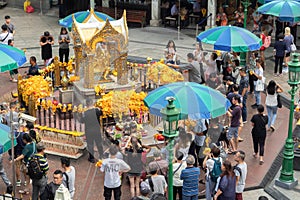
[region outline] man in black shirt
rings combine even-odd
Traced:
[[[103,146],[101,130],[100,123],[100,117],[102,113],[100,109],[94,107],[92,99],[88,99],[86,100],[87,110],[84,112],[83,117],[83,121],[85,125],[85,132],[87,144],[87,148],[89,152],[89,156],[88,161],[92,163],[95,163],[94,150],[94,143],[96,143],[99,155],[99,159],[102,159],[103,153]]]
[[[240,68],[240,72],[241,79],[239,85],[239,95],[241,95],[243,99],[242,100],[242,115],[243,123],[246,123],[247,121],[247,107],[246,107],[248,91],[249,80],[247,74],[246,75],[246,70],[243,66],[243,68]]]

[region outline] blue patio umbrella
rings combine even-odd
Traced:
[[[293,0],[275,0],[260,6],[256,11],[262,14],[270,15],[278,17],[280,21],[287,22],[295,23],[300,21],[300,2]]]
[[[230,52],[232,51],[237,52],[243,52],[254,51],[260,49],[262,42],[260,38],[259,38],[254,34],[247,30],[236,26],[232,26],[228,25],[230,26],[221,26],[213,28],[210,29],[201,33],[197,36],[197,40],[200,42],[212,45],[214,50],[218,50]]]
[[[11,139],[10,135],[11,135],[10,131],[10,127],[6,125],[0,123],[0,154],[2,154],[6,152],[10,149],[11,149]],[[15,139],[14,138],[14,147],[17,143]]]
[[[0,44],[0,72],[3,72],[15,69],[23,65],[26,61],[26,57],[24,51],[21,50],[17,48],[13,47],[9,45],[4,44]]]
[[[114,18],[113,18],[108,15],[104,13],[91,11],[80,11],[75,13],[71,14],[64,18],[59,20],[59,25],[60,25],[69,29],[69,31],[72,27],[73,22],[73,18],[72,20],[73,14],[76,20],[76,21],[82,23],[88,20],[91,15],[94,14],[97,19],[101,22],[106,21],[107,18],[110,21],[114,21]]]
[[[149,108],[150,113],[157,116],[161,116],[160,109],[165,108],[168,103],[165,99],[170,96],[175,97],[174,105],[181,111],[180,119],[208,119],[217,117],[225,114],[228,109],[231,105],[228,99],[222,94],[220,92],[209,87],[192,82],[178,82],[165,85],[160,87],[149,93],[144,100],[145,105]]]

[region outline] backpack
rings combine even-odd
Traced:
[[[214,162],[213,168],[211,172],[210,173],[211,180],[214,182],[217,182],[217,180],[220,176],[222,172],[221,169],[221,162],[219,157],[218,160],[217,160],[213,158],[212,159]]]
[[[264,40],[263,46],[266,48],[268,48],[270,46],[271,42],[271,36],[266,36]]]
[[[44,173],[41,169],[40,164],[39,157],[34,155],[33,156],[29,158],[29,160],[27,164],[28,174],[31,179],[41,179],[43,177]]]
[[[233,171],[238,171],[240,175],[240,178],[242,176],[242,172],[241,168],[237,165],[236,164],[233,168]]]

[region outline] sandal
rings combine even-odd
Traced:
[[[257,154],[255,153],[253,153],[253,157],[256,158],[257,158]]]
[[[262,160],[260,162],[259,160],[259,165],[261,165],[265,162]]]

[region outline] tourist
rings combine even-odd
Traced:
[[[6,188],[6,193],[2,196],[1,194],[0,199],[1,200],[13,200],[13,195],[12,197],[13,193],[13,185],[8,185]]]
[[[201,84],[202,82],[200,72],[200,66],[198,62],[196,60],[195,62],[194,55],[192,53],[188,53],[187,56],[187,58],[188,64],[180,65],[172,64],[168,63],[167,65],[173,68],[178,69],[181,71],[188,70],[189,74],[189,82],[193,82]]]
[[[179,141],[175,144],[174,149],[174,155],[177,155],[179,153],[183,155],[183,160],[185,160],[187,158],[192,139],[192,135],[191,134],[186,132],[184,128],[180,127],[179,128],[179,135],[178,137]]]
[[[59,50],[59,54],[60,62],[64,62],[68,63],[69,59],[69,51],[70,51],[69,49],[70,37],[69,37],[67,29],[64,27],[62,27],[60,33],[59,38],[58,36]],[[65,56],[65,61],[64,59]]]
[[[48,60],[52,58],[52,46],[54,43],[54,39],[52,35],[47,31],[45,31],[43,35],[40,38],[41,54],[41,56],[44,61],[44,66],[46,66],[46,65],[48,61]]]
[[[222,168],[221,166],[222,171],[221,178],[220,180],[218,189],[215,195],[214,196],[214,200],[234,200],[236,195],[236,178],[231,165],[230,161],[227,160],[222,163]]]
[[[212,73],[209,75],[209,79],[207,81],[206,79],[206,84],[207,86],[216,90],[223,91],[223,84],[219,77],[218,78],[216,73]]]
[[[132,134],[129,139],[126,145],[125,146],[125,151],[124,153],[127,157],[127,162],[129,165],[131,169],[129,170],[127,174],[129,178],[130,184],[130,189],[131,197],[138,196],[140,195],[140,186],[139,186],[141,178],[140,179],[143,169],[144,171],[144,168],[142,160],[142,154],[144,151],[144,147],[147,149],[146,152],[150,152],[150,148],[148,146],[142,145],[141,141],[139,140],[135,134]]]
[[[228,94],[233,92],[233,86],[236,85],[234,81],[234,78],[232,76],[228,75],[229,76],[222,76],[224,77],[223,80],[225,84],[226,89],[225,94],[227,97],[228,95]]]
[[[224,11],[223,7],[219,7],[219,12],[216,16],[216,22],[217,26],[226,26],[228,23],[228,19],[226,13]]]
[[[227,115],[231,118],[230,122],[230,126],[228,132],[227,138],[229,141],[233,152],[237,151],[238,145],[238,130],[240,126],[241,121],[240,120],[241,116],[240,97],[239,95],[235,95],[232,99],[232,107],[227,111]]]
[[[26,166],[30,157],[34,154],[35,154],[36,150],[36,146],[31,137],[27,134],[28,133],[24,134],[22,138],[24,143],[26,144],[23,150],[21,155],[14,159],[14,162],[17,162],[23,159],[23,166],[22,166],[25,179],[24,184],[25,187],[24,190],[20,190],[19,193],[24,194],[29,194],[29,189],[28,187],[30,180],[29,176],[27,174],[27,166]],[[10,161],[11,163],[13,162],[11,161]]]
[[[291,46],[294,42],[294,36],[292,35],[289,27],[287,27],[286,26],[284,35],[284,40],[283,40],[286,46],[287,50],[286,49],[285,60],[285,64],[286,68],[288,65],[289,60],[290,62]]]
[[[175,17],[177,21],[177,19],[179,14],[179,9],[178,11],[179,5],[179,1],[177,0],[173,6],[171,8],[171,15],[174,19]]]
[[[83,114],[82,122],[83,121],[85,125],[85,133],[87,145],[87,150],[88,148],[89,154],[88,161],[92,163],[96,163],[94,152],[94,147],[95,143],[98,150],[99,158],[101,161],[103,154],[103,150],[102,133],[102,129],[100,125],[100,117],[102,114],[101,110],[99,108],[95,107],[92,99],[88,98],[86,102],[87,109]]]
[[[176,64],[177,57],[176,46],[174,41],[173,40],[169,40],[166,47],[165,52],[164,51],[165,57],[167,62],[166,63]]]
[[[10,185],[11,185],[11,183],[7,176],[7,175],[4,169],[3,162],[3,158],[2,156],[4,155],[0,154],[0,175],[3,181],[7,187]]]
[[[259,150],[259,163],[261,166],[264,162],[263,159],[264,153],[264,149],[266,137],[266,126],[268,123],[268,116],[262,113],[264,113],[264,107],[263,105],[259,105],[257,108],[258,113],[254,115],[253,116],[251,120],[253,128],[252,129],[251,134],[252,132],[253,146],[254,150],[253,157],[256,158]]]
[[[59,187],[62,187],[66,189],[63,184],[63,172],[60,170],[55,170],[53,174],[53,181],[47,184],[44,191],[40,196],[40,200],[53,200],[55,199],[56,191]],[[69,198],[71,197],[68,194]]]
[[[204,53],[202,49],[202,46],[200,42],[197,42],[195,46],[195,50],[193,51],[194,59],[199,62],[200,67],[200,71],[201,79],[202,80],[201,84],[205,83],[204,69],[203,62]]]
[[[266,94],[267,94],[266,98],[266,102],[265,102],[267,110],[268,116],[268,131],[272,131],[272,133],[275,129],[275,127],[274,127],[277,115],[278,103],[278,97],[279,93],[283,92],[283,91],[282,87],[273,80],[270,80],[268,84],[266,90]]]
[[[248,77],[246,73],[246,69],[243,67],[244,68],[240,68],[239,73],[241,78],[239,84],[239,95],[243,96],[242,97],[242,113],[243,123],[246,123],[247,121],[247,105],[246,107],[248,93],[248,89],[249,81]]]
[[[247,165],[245,161],[245,152],[240,150],[239,151],[238,150],[234,156],[234,160],[238,163],[237,164],[234,168],[233,167],[236,178],[236,199],[239,200],[243,200],[243,198],[242,194],[244,190],[246,181],[247,173]]]
[[[204,168],[206,168],[207,169],[206,174],[206,180],[205,184],[206,190],[206,200],[211,200],[215,192],[217,184],[218,179],[221,173],[221,166],[223,161],[221,157],[220,156],[220,149],[215,146],[213,146],[210,153],[206,155],[206,156],[203,163]],[[212,171],[214,168],[218,168],[220,174],[215,174],[215,176],[212,176]],[[213,166],[216,165],[216,167]]]
[[[182,193],[183,200],[189,199],[190,200],[196,200],[198,199],[199,187],[198,188],[200,175],[200,170],[198,167],[194,167],[195,160],[193,156],[191,155],[189,155],[186,160],[187,167],[186,168],[182,170],[180,177],[181,180],[183,180]]]
[[[265,26],[262,26],[261,31],[260,37],[262,41],[262,45],[260,49],[260,56],[262,60],[262,62],[265,62],[265,53],[266,47],[264,46],[266,38],[267,36],[268,38],[268,32]]]
[[[69,190],[71,199],[74,199],[75,189],[75,185],[76,171],[74,167],[70,165],[70,158],[63,157],[59,160],[61,160],[61,165],[64,170],[63,175],[63,182],[65,186]]]
[[[139,200],[150,200],[149,196],[150,192],[150,187],[144,180],[142,183],[141,181],[140,187],[140,191],[141,195],[138,196]]]
[[[102,167],[101,165],[100,171],[105,173],[104,178],[104,196],[105,200],[111,200],[112,194],[113,191],[114,195],[114,199],[116,200],[120,200],[121,198],[121,181],[120,177],[122,173],[127,172],[131,169],[129,165],[124,162],[123,160],[116,158],[116,155],[118,151],[118,149],[115,145],[111,145],[109,150],[110,156],[109,158],[103,160]]]
[[[283,34],[279,34],[278,37],[278,41],[275,42],[274,49],[275,63],[274,72],[274,76],[282,76],[282,70],[283,64],[285,53],[288,50],[286,44],[283,40],[284,38]],[[279,66],[279,71],[278,68],[278,64]]]
[[[34,124],[32,122],[28,122],[27,120],[26,125],[26,127],[28,130],[30,136],[37,145],[41,140],[41,139],[37,131],[38,130],[35,130]]]
[[[180,177],[182,170],[186,168],[186,163],[187,162],[183,161],[183,154],[179,153],[177,154],[176,155],[176,161],[177,162],[173,163],[173,198],[176,199],[178,193],[179,199],[180,200],[182,200],[182,192],[183,180],[180,179]]]
[[[237,21],[239,19],[242,21],[244,21],[244,13],[243,8],[244,7],[240,6],[237,8],[239,9],[234,12],[235,14],[234,19]]]
[[[10,16],[7,15],[3,18],[5,18],[5,25],[7,26],[8,32],[12,34],[14,36],[16,32],[15,30],[15,26],[11,23],[11,19]]]
[[[258,80],[257,79],[257,77],[252,74],[250,74],[250,72],[255,70],[256,68],[256,61],[258,57],[258,53],[256,52],[252,52],[249,60],[249,65],[248,69],[249,75],[249,94],[252,94],[254,91],[254,81]]]
[[[256,100],[255,104],[251,105],[251,107],[255,109],[256,107],[257,109],[257,106],[261,104],[261,92],[257,86],[258,82],[258,80],[259,80],[263,81],[264,76],[263,75],[262,60],[259,58],[257,58],[256,61],[256,67],[254,71],[250,71],[250,74],[254,75],[257,79],[255,82],[254,80],[254,90],[255,102]]]
[[[18,68],[14,69],[9,71],[10,75],[10,81],[15,82],[17,82],[17,78],[16,80],[15,76],[18,77]],[[13,47],[14,45],[14,41],[11,39],[8,40],[8,45]]]
[[[6,24],[5,24],[1,26],[2,31],[0,35],[0,42],[1,44],[5,44],[8,45],[8,40],[13,40],[13,34],[8,31],[8,28]]]
[[[204,56],[203,58],[203,62],[207,65],[207,67],[204,73],[205,75],[205,81],[208,80],[210,74],[213,73],[217,73],[217,67],[216,60],[218,57],[216,53],[212,53],[210,56],[209,60],[206,60]]]
[[[151,191],[152,194],[150,195],[152,196],[155,194],[160,194],[165,195],[167,191],[167,187],[168,187],[165,177],[162,175],[160,175],[158,174],[159,170],[158,166],[149,166],[149,172],[151,176],[144,181],[148,184],[149,184]],[[172,187],[171,185],[170,187]]]
[[[31,56],[30,58],[30,62],[29,60],[30,64],[29,69],[27,75],[28,79],[29,78],[33,76],[40,75],[39,72],[39,68],[36,61],[36,57],[35,56]]]
[[[148,166],[154,168],[154,166],[158,166],[157,167],[159,170],[159,175],[164,175],[165,177],[167,176],[168,166],[168,161],[167,161],[163,159],[162,160],[161,152],[158,150],[154,151],[153,154],[154,160],[150,162]]]
[[[37,153],[33,156],[38,159],[40,169],[43,173],[43,174],[42,178],[38,179],[38,178],[31,177],[32,181],[32,200],[38,200],[40,195],[41,194],[43,193],[47,184],[48,179],[47,177],[47,173],[49,169],[48,162],[46,158],[45,157],[45,151],[44,153],[45,148],[42,144],[38,144],[36,147]],[[34,158],[30,158],[29,160],[32,159]]]

